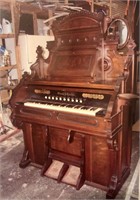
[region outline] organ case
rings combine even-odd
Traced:
[[[19,166],[25,168],[29,163],[41,168],[41,175],[45,175],[55,179],[59,182],[64,182],[80,189],[84,183],[100,188],[107,191],[106,198],[114,198],[130,173],[131,149],[131,142],[132,114],[133,101],[137,98],[134,94],[134,82],[133,77],[134,73],[133,58],[133,50],[135,45],[129,34],[127,35],[125,43],[121,43],[118,27],[116,19],[112,20],[100,13],[91,13],[83,10],[78,12],[73,12],[58,22],[54,22],[52,28],[56,39],[52,42],[48,42],[47,46],[50,53],[47,59],[43,58],[43,53],[42,48],[38,45],[37,52],[37,60],[31,67],[31,74],[25,73],[19,84],[14,90],[10,102],[12,110],[11,120],[15,126],[23,130],[24,143],[25,147],[22,159]],[[124,23],[126,20],[119,20]]]

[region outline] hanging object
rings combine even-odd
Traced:
[[[2,21],[2,26],[3,32],[4,34],[8,34],[12,33],[12,29],[11,24],[7,19],[3,18]]]

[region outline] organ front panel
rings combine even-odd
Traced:
[[[114,198],[117,194],[130,172],[131,146],[132,109],[136,96],[133,89],[134,84],[133,81],[134,68],[133,63],[133,50],[135,45],[130,35],[126,38],[125,45],[119,43],[120,39],[116,19],[114,21],[108,18],[101,13],[91,13],[83,10],[76,12],[72,12],[68,16],[53,24],[52,29],[56,40],[47,44],[50,54],[46,60],[43,56],[43,50],[39,45],[36,51],[37,53],[37,60],[31,67],[31,74],[25,73],[19,84],[14,90],[10,102],[12,110],[11,119],[14,125],[23,130],[24,143],[25,147],[23,155],[19,166],[23,168],[30,164],[41,168],[41,175],[52,178],[58,181],[75,186],[76,189],[80,189],[84,183],[107,191],[106,198]],[[119,20],[124,23],[123,19]]]

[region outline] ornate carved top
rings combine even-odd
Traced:
[[[65,30],[79,29],[84,27],[85,28],[93,28],[91,27],[95,26],[95,22],[99,24],[103,23],[104,16],[103,13],[92,13],[88,11],[84,10],[82,10],[78,12],[72,12],[67,16],[59,21],[54,21],[53,26],[52,24],[52,29],[55,35],[59,32]]]
[[[86,84],[99,82],[100,81],[116,81],[118,77],[124,77],[129,83],[130,66],[132,63],[131,56],[133,53],[134,44],[130,37],[127,36],[127,49],[122,56],[118,47],[120,37],[118,33],[118,25],[116,25],[117,19],[113,20],[109,19],[101,13],[91,13],[87,11],[83,11],[73,12],[59,21],[53,23],[52,27],[54,34],[55,38],[54,42],[48,43],[49,51],[49,56],[47,59],[43,59],[41,47],[37,47],[37,59],[35,63],[31,66],[31,80],[37,80],[53,82],[73,83],[77,83],[81,82]]]

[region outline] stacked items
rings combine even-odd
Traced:
[[[10,66],[11,64],[10,56],[10,52],[3,46],[1,44],[0,49],[0,66]]]

